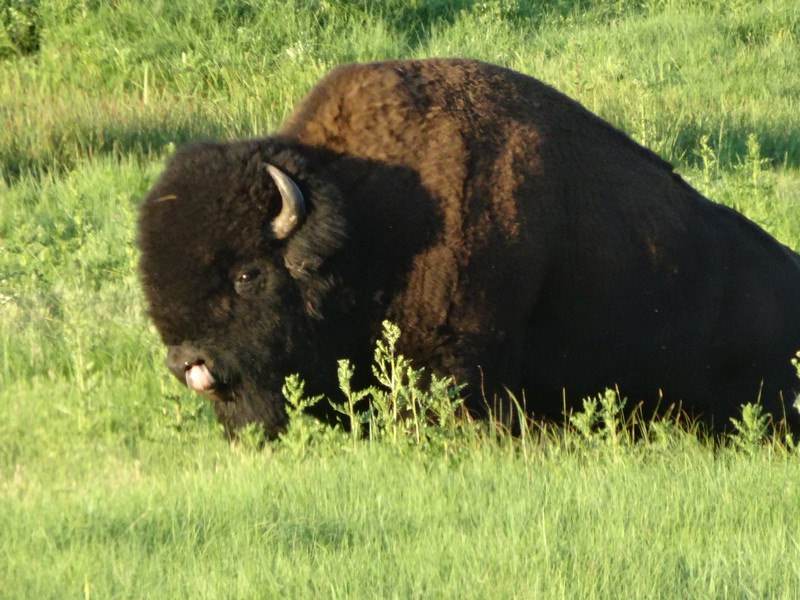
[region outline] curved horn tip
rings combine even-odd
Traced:
[[[302,192],[290,176],[277,167],[269,163],[265,163],[265,167],[276,186],[282,198],[282,208],[271,224],[273,234],[276,239],[285,239],[296,228],[305,216],[305,202]]]

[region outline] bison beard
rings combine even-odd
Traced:
[[[341,66],[320,82],[275,135],[264,139],[191,145],[177,152],[143,203],[139,225],[142,280],[150,314],[168,348],[168,366],[183,383],[209,397],[230,436],[244,424],[258,422],[273,437],[287,422],[280,389],[285,375],[297,372],[307,381],[307,391],[337,397],[336,358],[350,358],[364,375],[384,318],[397,323],[403,331],[399,349],[419,365],[468,384],[467,408],[479,416],[514,391],[534,416],[557,418],[587,395],[614,385],[647,413],[676,403],[720,431],[743,403],[761,400],[765,408],[797,430],[800,420],[792,403],[799,385],[789,359],[800,346],[800,264],[799,257],[742,216],[701,196],[672,171],[671,166],[568,98],[535,79],[491,65],[465,60],[424,60]]]

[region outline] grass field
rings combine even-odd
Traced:
[[[163,368],[163,349],[145,317],[136,274],[135,222],[138,203],[175,146],[192,139],[267,135],[322,74],[339,63],[394,57],[469,56],[512,67],[553,84],[673,163],[682,175],[710,198],[737,208],[794,249],[800,245],[800,13],[791,0],[614,0],[485,1],[247,0],[191,1],[0,0],[0,598],[229,597],[360,597],[795,598],[800,588],[800,463],[794,447],[746,439],[717,447],[665,425],[636,442],[610,435],[550,434],[517,439],[474,434],[423,447],[387,439],[354,442],[342,434],[297,429],[284,443],[258,450],[256,440],[226,443],[206,403],[182,389]]]

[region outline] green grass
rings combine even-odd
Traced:
[[[422,447],[382,440],[354,443],[337,434],[312,432],[307,446],[301,433],[258,452],[249,437],[236,446],[225,442],[206,403],[179,387],[163,366],[163,350],[145,316],[136,274],[135,223],[137,205],[175,145],[190,139],[267,135],[325,71],[340,63],[384,58],[465,55],[509,66],[552,83],[666,158],[700,191],[748,215],[787,245],[800,247],[800,13],[789,0],[715,2],[710,0],[552,0],[548,2],[483,1],[243,0],[151,2],[78,0],[0,1],[0,597],[407,597],[794,597],[800,586],[800,469],[795,450],[773,443],[715,447],[663,425],[636,444],[611,442],[601,435],[565,437],[556,432],[515,441],[483,433]]]
[[[116,456],[94,458],[91,466],[69,457],[38,474],[21,467],[9,477],[2,512],[5,590],[19,597],[229,597],[466,597],[794,597],[799,573],[797,560],[798,462],[762,456],[748,460],[696,446],[668,452],[625,456],[540,454],[523,459],[500,448],[465,451],[453,460],[377,445],[350,452],[312,454],[304,459],[287,460],[285,454],[252,454],[211,441],[195,447],[191,456],[179,441],[131,460]],[[164,462],[168,456],[176,460],[167,479]]]

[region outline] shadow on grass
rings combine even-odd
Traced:
[[[64,173],[76,167],[84,159],[102,156],[148,160],[168,153],[173,146],[204,139],[229,139],[235,137],[224,125],[209,118],[192,117],[175,122],[165,119],[146,119],[139,122],[105,123],[94,125],[87,123],[63,124],[47,134],[46,142],[35,147],[14,140],[5,150],[0,175],[6,185],[11,185],[21,177]],[[709,122],[702,127],[694,123],[684,123],[672,133],[672,140],[667,151],[661,151],[662,158],[679,167],[703,168],[704,160],[700,142],[705,138],[708,149],[714,157],[716,168],[726,172],[744,163],[748,154],[748,138],[753,135],[758,142],[760,158],[773,168],[781,167],[800,168],[800,132],[790,129],[779,129],[772,125],[753,123],[737,128],[726,128],[722,137],[713,134],[721,128],[724,115],[720,115],[718,124]]]
[[[154,121],[114,123],[108,122],[95,125],[84,123],[65,124],[47,133],[46,143],[35,146],[12,142],[11,147],[5,149],[0,174],[6,185],[10,185],[23,176],[33,176],[39,178],[49,175],[65,173],[75,168],[82,160],[102,156],[110,156],[118,159],[129,158],[144,160],[163,155],[173,147],[193,140],[225,138],[226,130],[218,123],[204,119],[176,122]]]
[[[800,132],[789,128],[781,129],[772,124],[752,123],[737,127],[727,127],[724,121],[726,115],[720,115],[712,122],[708,122],[701,127],[694,123],[684,123],[676,132],[672,146],[671,156],[665,158],[674,163],[678,162],[694,168],[703,168],[704,162],[701,140],[706,139],[707,147],[715,161],[717,168],[727,171],[744,163],[748,155],[748,139],[753,135],[758,144],[759,155],[771,168],[784,167],[795,168],[800,167]],[[720,137],[717,133],[724,128],[724,135]]]
[[[623,14],[629,15],[644,12],[648,9],[637,0],[622,0],[604,5],[593,0],[543,0],[539,2],[521,2],[514,0],[433,0],[426,2],[408,2],[404,0],[391,0],[378,4],[368,0],[354,0],[349,5],[356,14],[380,15],[399,38],[404,39],[408,48],[412,51],[425,47],[435,29],[442,26],[452,26],[461,15],[484,16],[494,21],[501,20],[518,27],[535,30],[544,22],[592,12],[598,21],[604,22]]]

